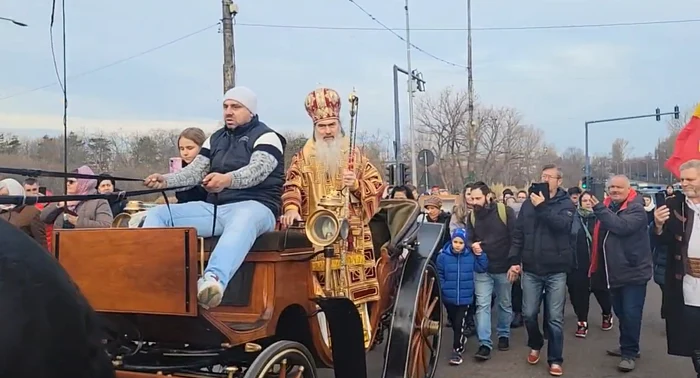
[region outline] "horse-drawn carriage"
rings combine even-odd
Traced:
[[[197,305],[196,282],[217,239],[200,239],[193,228],[125,228],[62,230],[55,233],[54,254],[104,320],[109,337],[104,343],[120,378],[149,378],[157,375],[179,377],[312,378],[318,376],[317,368],[334,368],[336,378],[367,378],[366,353],[377,346],[384,348],[383,378],[433,378],[440,348],[442,308],[437,274],[430,257],[437,251],[443,230],[443,225],[417,222],[421,207],[414,201],[385,200],[371,222],[380,300],[369,305],[369,325],[362,321],[355,304],[348,298],[324,294],[310,269],[311,260],[318,255],[308,236],[318,226],[313,224],[271,232],[260,237],[229,284],[220,306],[207,310]],[[309,223],[322,221],[323,217],[310,217]]]

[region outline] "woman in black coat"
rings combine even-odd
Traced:
[[[574,268],[567,277],[567,285],[571,302],[578,319],[575,337],[586,338],[588,331],[588,316],[590,304],[590,293],[594,294],[602,310],[601,330],[607,331],[613,328],[612,305],[610,295],[603,278],[594,275],[592,279],[589,277],[592,237],[596,219],[592,209],[591,193],[585,192],[578,197],[579,205],[572,224],[572,240],[575,241],[573,247],[575,251],[575,261]]]

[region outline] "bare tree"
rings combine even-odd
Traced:
[[[468,108],[468,97],[465,91],[456,91],[452,88],[445,88],[436,98],[428,96],[418,100],[416,116],[417,131],[422,138],[431,148],[435,152],[436,160],[441,162],[437,167],[441,179],[450,189],[460,185],[464,180],[464,168],[470,169],[469,160],[464,161],[463,153],[468,152],[464,147],[470,145],[468,133],[464,132],[466,127]]]

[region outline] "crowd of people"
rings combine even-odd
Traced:
[[[441,196],[434,191],[422,195],[428,222],[444,223],[451,235],[437,259],[448,322],[455,336],[450,364],[461,365],[466,338],[476,335],[479,346],[474,356],[478,362],[490,359],[494,344],[492,337],[491,311],[496,310],[496,347],[501,351],[509,350],[511,329],[525,325],[530,351],[526,360],[533,365],[537,364],[546,339],[548,372],[555,377],[563,374],[563,332],[572,332],[578,339],[588,336],[591,293],[595,297],[601,313],[597,327],[607,332],[614,328],[614,315],[618,318],[619,346],[607,350],[607,354],[620,358],[618,369],[623,372],[633,371],[640,354],[639,343],[648,281],[652,278],[665,295],[660,315],[666,319],[670,303],[667,284],[678,286],[678,277],[682,277],[686,295],[695,282],[692,273],[693,254],[684,255],[683,240],[692,243],[687,236],[669,237],[673,234],[664,223],[670,218],[668,206],[675,206],[687,214],[695,210],[691,201],[696,190],[692,183],[681,180],[684,193],[676,192],[671,185],[665,189],[666,203],[654,204],[651,194],[640,194],[632,188],[627,177],[621,175],[610,178],[604,197],[600,199],[578,187],[561,188],[562,172],[552,164],[542,169],[541,181],[547,184],[548,193],[506,189],[499,195],[482,182],[466,184],[450,215],[443,210]],[[700,351],[693,340],[681,344],[691,346],[689,350],[674,352],[678,347],[669,348],[670,353],[693,357],[693,363],[700,378]],[[418,195],[412,185],[396,186],[387,192],[387,198],[417,199]],[[675,260],[685,262],[677,275],[666,274],[669,248],[680,254]],[[567,294],[577,319],[575,327],[564,327],[564,310]],[[676,319],[699,321],[691,301]],[[697,174],[700,162],[687,164],[681,172],[686,175]],[[669,345],[685,336],[679,332],[669,335]],[[542,309],[544,319],[541,329],[537,317]],[[682,233],[684,228],[676,223],[675,233]],[[687,198],[684,205],[675,203],[682,197]]]
[[[494,193],[484,181],[464,185],[459,202],[450,212],[444,211],[439,189],[423,198],[426,221],[445,225],[443,248],[435,257],[445,307],[454,336],[450,365],[461,365],[467,336],[477,335],[479,347],[474,356],[477,361],[489,361],[494,347],[503,352],[510,349],[511,329],[524,326],[528,336],[528,364],[537,365],[547,342],[547,371],[554,376],[563,376],[563,332],[571,332],[584,339],[589,331],[590,294],[594,295],[601,309],[600,328],[605,332],[614,328],[613,313],[617,318],[619,345],[606,352],[620,358],[619,371],[632,372],[640,355],[639,343],[647,286],[652,275],[663,291],[662,315],[667,321],[669,353],[691,357],[700,378],[700,230],[700,185],[700,160],[691,160],[680,167],[682,194],[670,191],[664,204],[651,205],[651,198],[633,190],[627,177],[621,175],[610,177],[605,199],[577,188],[562,189],[562,172],[556,165],[543,166],[539,184],[527,190]],[[368,220],[377,210],[380,196],[419,200],[416,188],[406,184],[386,190],[381,174],[359,151],[349,151],[340,120],[340,96],[327,87],[308,94],[305,106],[314,124],[314,134],[285,171],[283,156],[286,140],[258,119],[256,95],[245,87],[236,87],[226,93],[223,104],[225,126],[208,137],[199,128],[184,129],[178,140],[183,169],[167,174],[152,174],[143,183],[154,189],[177,189],[175,205],[156,207],[148,211],[142,227],[195,226],[200,236],[221,236],[196,287],[199,304],[208,309],[219,305],[228,284],[258,236],[279,226],[285,227],[307,218],[317,208],[320,197],[333,189],[347,188],[352,196],[351,216]],[[51,229],[110,227],[116,215],[125,210],[124,200],[89,199],[33,206],[1,205],[0,218],[19,228],[44,247],[51,248]],[[96,176],[88,166],[82,166],[65,182],[68,195],[118,192],[115,181],[108,173]],[[49,195],[34,178],[23,181],[0,180],[0,195]],[[371,234],[365,224],[359,238],[352,253],[373,257]],[[564,326],[564,311],[567,291],[577,317],[576,326]],[[377,286],[376,275],[362,276],[362,285]],[[496,311],[495,340],[492,336],[491,311]],[[348,155],[361,169],[347,169]],[[378,299],[369,296],[357,302],[370,303]],[[537,318],[541,310],[544,320],[541,328]]]

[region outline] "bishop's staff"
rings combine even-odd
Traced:
[[[343,215],[340,220],[340,236],[343,241],[340,254],[340,263],[342,272],[346,271],[347,261],[347,254],[348,250],[354,249],[354,241],[350,239],[350,217],[352,214],[352,209],[351,194],[349,188],[346,188],[345,199],[345,207],[342,211]],[[349,147],[348,162],[347,169],[351,171],[355,171],[354,162],[355,164],[355,148],[357,131],[356,128],[359,99],[354,90],[349,96],[350,108]],[[346,289],[346,282],[343,282],[345,277],[341,277],[341,281],[340,285],[343,290]]]

